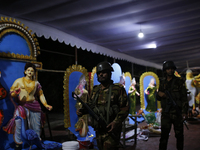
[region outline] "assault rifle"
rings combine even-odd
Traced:
[[[171,106],[173,106],[176,110],[177,114],[180,116],[182,116],[181,112],[178,105],[176,103],[173,99],[169,91],[165,90],[167,91],[165,92],[167,95],[170,101]],[[189,129],[186,123],[186,120],[184,120],[183,123],[186,127],[188,129],[189,131]]]
[[[79,96],[74,93],[76,92],[72,92],[72,97],[76,99],[80,102],[81,102],[81,103],[84,107],[85,108],[86,108],[88,112],[92,117],[94,119],[99,123],[104,130],[105,131],[109,131],[110,129],[111,128],[107,128],[107,124],[105,120],[99,115],[94,112],[89,106],[78,97]],[[116,140],[116,136],[113,132],[109,132],[109,136],[110,134],[111,136],[114,140]],[[119,142],[120,146],[125,147],[120,143],[122,142]]]

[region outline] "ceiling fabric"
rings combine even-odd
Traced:
[[[36,0],[32,1],[22,0],[7,0],[0,3],[0,12],[1,16],[15,18],[23,23],[36,33],[40,38],[43,34],[45,38],[51,38],[79,48],[115,58],[129,61],[138,64],[157,68],[161,69],[163,62],[167,60],[171,60],[174,61],[179,71],[181,71],[187,68],[196,68],[200,67],[200,41],[200,0],[134,0]],[[144,38],[140,39],[137,36],[140,30],[144,33]],[[156,44],[156,48],[150,47],[151,44]]]

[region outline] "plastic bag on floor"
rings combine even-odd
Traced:
[[[147,141],[148,140],[150,131],[148,130],[142,130],[138,133],[137,138],[139,140],[143,140]]]

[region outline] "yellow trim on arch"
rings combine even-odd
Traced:
[[[21,54],[20,56],[20,54],[16,54],[8,52],[9,53],[1,52],[0,53],[0,57],[11,58],[25,60],[35,60],[37,59],[31,56]]]
[[[96,72],[96,68],[95,66],[92,70],[91,74],[90,83],[90,93],[93,89],[94,83],[94,76]]]
[[[128,76],[130,79],[130,84],[132,81],[132,77],[130,73],[131,72],[125,72],[124,75],[126,78]]]

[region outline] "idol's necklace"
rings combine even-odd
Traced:
[[[25,89],[28,93],[29,94],[34,90],[35,86],[35,81],[26,79],[24,76],[22,79]],[[28,83],[29,86],[27,86]],[[26,85],[26,83],[27,83],[27,84]]]

